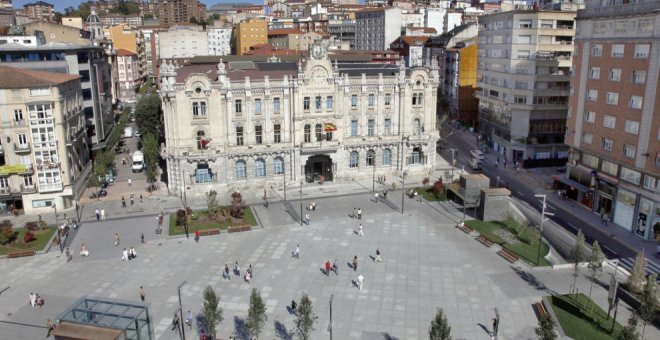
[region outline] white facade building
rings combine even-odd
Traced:
[[[123,49],[119,49],[117,52],[117,63],[119,87],[119,99],[123,102],[128,103],[132,103],[136,102],[136,91],[141,82],[138,65],[138,58],[137,54],[131,51]]]
[[[437,64],[410,69],[403,65],[365,64],[332,64],[323,45],[310,45],[310,58],[303,63],[267,62],[252,62],[248,61],[200,65],[187,65],[177,69],[171,64],[162,64],[160,94],[163,101],[166,145],[161,154],[167,162],[170,192],[177,194],[190,186],[190,194],[202,194],[223,185],[230,191],[243,186],[283,187],[303,182],[345,180],[382,174],[392,178],[401,173],[427,174],[435,165],[436,121],[436,98],[439,79]]]
[[[219,55],[217,56],[231,55],[231,40],[233,29],[232,25],[228,27],[207,27],[207,31],[208,37],[207,36],[208,46],[208,55]]]
[[[200,55],[206,55],[208,52],[208,39],[207,32],[200,28],[182,27],[172,26],[169,31],[159,32],[158,38],[159,40],[159,58],[163,59],[192,57]]]
[[[387,50],[392,42],[398,38],[401,34],[402,13],[400,8],[394,7],[387,7],[385,8],[371,8],[362,10],[355,13],[356,17],[356,33],[355,46],[357,50]]]

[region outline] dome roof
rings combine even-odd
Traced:
[[[86,22],[88,24],[100,24],[101,22],[100,18],[99,17],[96,13],[95,10],[92,10],[90,15],[87,17]]]

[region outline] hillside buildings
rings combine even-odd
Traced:
[[[240,55],[248,53],[252,47],[261,44],[268,44],[268,22],[264,19],[249,19],[239,23],[234,26],[234,32],[235,54]]]
[[[383,7],[381,8],[371,8],[361,10],[355,13],[356,26],[355,33],[355,47],[359,50],[386,50],[394,40],[401,36],[401,29],[402,13],[400,8],[394,7]]]

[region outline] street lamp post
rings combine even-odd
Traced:
[[[332,325],[333,327],[332,318],[332,307],[334,294],[331,294],[331,296],[329,302],[330,321],[329,326],[330,340],[332,340]]]
[[[181,287],[187,283],[188,282],[184,280],[177,288],[178,294],[179,304],[180,320],[179,324],[181,328],[180,328],[182,336],[182,339],[185,339],[185,328],[183,324],[183,316],[182,311],[181,292],[180,294]]]
[[[58,236],[58,243],[62,254],[63,253],[64,245],[63,247],[62,241],[62,237],[61,233],[63,230],[64,229],[60,229],[57,221],[58,219],[57,209],[57,205],[55,204],[53,204],[53,206],[55,214],[55,219],[56,223],[55,224]]]
[[[184,224],[184,229],[186,236],[186,238],[189,238],[188,217],[188,213],[187,196],[186,189],[187,191],[185,177],[189,175],[186,171],[184,178],[183,176],[183,184],[181,196],[183,206],[184,206],[185,217]]]
[[[457,150],[453,148],[452,148],[448,150],[450,150],[452,154],[451,169],[451,174],[452,180],[453,182],[454,167],[456,162],[455,157],[455,153]]]
[[[283,167],[283,189],[284,201],[286,201],[286,169],[287,168]]]
[[[407,172],[405,171],[403,171],[401,176],[402,180],[402,197],[401,212],[403,215],[404,211],[405,193],[405,177],[407,176]]]
[[[303,182],[301,179],[300,184],[300,224],[302,227],[303,223],[303,209],[302,194]]]
[[[374,158],[373,162],[373,166],[372,179],[372,192],[375,192],[375,177],[376,163]]]
[[[544,194],[536,194],[538,195],[533,195],[537,198],[542,198],[542,209],[541,213],[540,230],[538,244],[539,242],[538,247],[536,264],[538,265],[540,260],[541,246],[542,241],[543,223],[546,215],[549,216],[554,216],[554,214],[549,212],[546,212],[546,195]]]

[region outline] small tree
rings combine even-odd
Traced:
[[[312,303],[307,294],[303,294],[299,304],[297,318],[298,331],[301,339],[306,340],[310,339],[310,333],[315,330],[314,325],[317,318],[313,311]]]
[[[554,320],[548,315],[546,315],[540,318],[538,326],[535,330],[535,334],[539,337],[539,340],[553,340],[557,339],[557,335],[555,330],[556,326]]]
[[[436,313],[435,317],[432,321],[429,330],[429,340],[451,340],[451,327],[450,327],[442,309],[439,308]]]
[[[627,326],[622,329],[617,338],[617,340],[639,340],[640,338],[639,334],[637,331],[637,327],[638,321],[636,315],[633,313],[628,320]]]
[[[217,192],[214,190],[210,190],[206,195],[207,203],[207,207],[208,213],[211,218],[215,218],[216,215],[219,208],[219,204],[217,198]]]
[[[638,311],[639,316],[643,324],[642,335],[642,340],[644,337],[645,329],[646,325],[652,322],[655,317],[656,311],[657,299],[656,290],[657,286],[656,282],[657,278],[657,274],[653,273],[647,277],[641,297],[641,299]]]
[[[430,183],[430,181],[429,177],[424,177],[426,178],[423,178],[422,182],[423,186],[427,187],[426,186]]]
[[[215,337],[216,333],[216,325],[220,323],[224,320],[223,315],[223,311],[219,304],[219,298],[216,294],[212,287],[210,285],[206,287],[203,293],[203,304],[202,315],[205,323],[208,328],[209,333]]]
[[[644,249],[641,252],[637,254],[634,265],[626,283],[629,290],[636,293],[640,293],[641,291],[644,278],[644,271],[646,264],[646,260],[644,256]]]
[[[443,181],[440,177],[434,184],[433,187],[433,191],[436,197],[444,197],[445,195],[445,186]]]
[[[144,156],[146,167],[146,173],[147,181],[149,184],[150,191],[156,181],[158,172],[159,147],[157,138],[153,133],[148,133],[142,137],[142,149]]]
[[[241,218],[243,213],[243,209],[245,208],[245,204],[240,193],[241,192],[234,192],[231,194],[232,200],[230,208],[230,215],[235,218]]]
[[[265,324],[266,320],[266,308],[259,291],[255,288],[253,288],[250,297],[249,307],[246,325],[250,335],[256,337],[257,339]]]
[[[573,248],[570,253],[570,256],[573,264],[574,270],[574,281],[572,287],[573,291],[576,291],[575,288],[577,278],[579,274],[579,265],[585,258],[585,249],[584,251],[585,238],[583,233],[580,228],[577,235],[575,244]]]
[[[592,278],[589,293],[589,299],[591,300],[592,289],[594,284],[595,278],[598,272],[602,271],[602,264],[604,257],[600,246],[597,240],[593,241],[591,255],[589,258],[589,269],[592,274]]]
[[[13,229],[13,226],[10,220],[4,220],[0,226],[0,244],[7,244],[11,242],[15,239],[16,235],[16,234]]]

